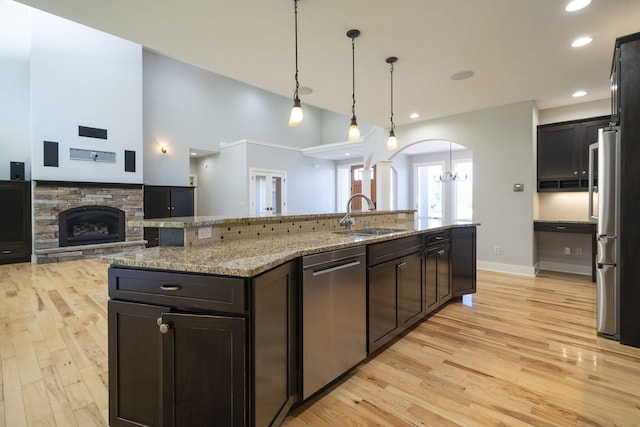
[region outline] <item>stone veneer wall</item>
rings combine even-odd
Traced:
[[[122,252],[144,248],[143,231],[142,227],[130,227],[127,221],[142,218],[144,214],[142,185],[128,184],[116,184],[57,182],[38,181],[34,183],[33,194],[33,246],[36,263],[57,262],[67,260],[95,257],[104,254]],[[126,242],[119,242],[77,246],[59,247],[58,213],[71,208],[98,205],[109,206],[125,211],[126,231]]]

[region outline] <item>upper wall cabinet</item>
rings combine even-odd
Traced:
[[[588,159],[589,145],[598,141],[598,129],[608,126],[610,121],[610,116],[604,116],[584,120],[558,123],[537,126],[537,173],[538,191],[544,192],[555,191],[588,191]]]

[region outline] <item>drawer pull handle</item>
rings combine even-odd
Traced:
[[[556,226],[556,229],[559,230],[565,230],[566,228],[566,226]]]
[[[403,269],[406,268],[407,264],[406,262],[402,262],[397,265],[397,266],[399,269]]]
[[[437,235],[436,240],[442,240],[445,238],[442,236],[438,236]]]
[[[3,249],[2,254],[10,254],[13,252],[9,250],[4,250]]]
[[[445,250],[443,249],[439,251],[438,250],[438,255],[443,255],[445,254]]]
[[[170,285],[166,284],[168,285],[161,285],[161,290],[166,291],[178,291],[182,289],[183,288],[179,285]]]

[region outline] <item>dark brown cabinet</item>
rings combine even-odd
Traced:
[[[31,182],[29,181],[0,181],[0,199],[4,208],[0,210],[0,264],[27,262],[31,260]]]
[[[588,159],[589,145],[598,141],[598,129],[608,126],[610,118],[606,116],[583,120],[540,125],[537,129],[537,169],[538,191],[588,191]]]
[[[186,217],[194,215],[194,187],[156,186],[149,186],[147,184],[144,188],[144,215],[145,219],[150,219],[176,217]],[[159,246],[159,229],[152,227],[145,227],[144,232],[144,238],[148,241],[147,247]]]
[[[426,294],[430,297],[427,301],[427,312],[432,311],[446,302],[452,297],[451,276],[451,247],[449,230],[448,231],[427,234],[425,237],[425,282]]]
[[[292,262],[251,279],[232,278],[197,274],[164,272],[113,267],[109,270],[109,361],[110,426],[118,426],[267,426],[281,422],[297,395],[296,359],[296,326],[295,283],[296,271]]]
[[[368,269],[367,273],[368,295],[368,353],[373,352],[422,318],[425,312],[424,299],[424,291],[422,271],[422,243],[419,235],[370,245],[367,249],[367,259]]]
[[[451,281],[452,297],[458,297],[476,292],[476,227],[465,227],[463,228],[455,228],[450,230],[451,236]]]

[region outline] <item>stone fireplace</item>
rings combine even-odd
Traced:
[[[44,263],[95,257],[105,254],[144,249],[143,231],[141,227],[131,227],[127,225],[128,221],[142,218],[144,213],[143,204],[143,190],[141,184],[88,183],[81,182],[35,181],[33,189],[33,237],[34,259],[36,263]]]

